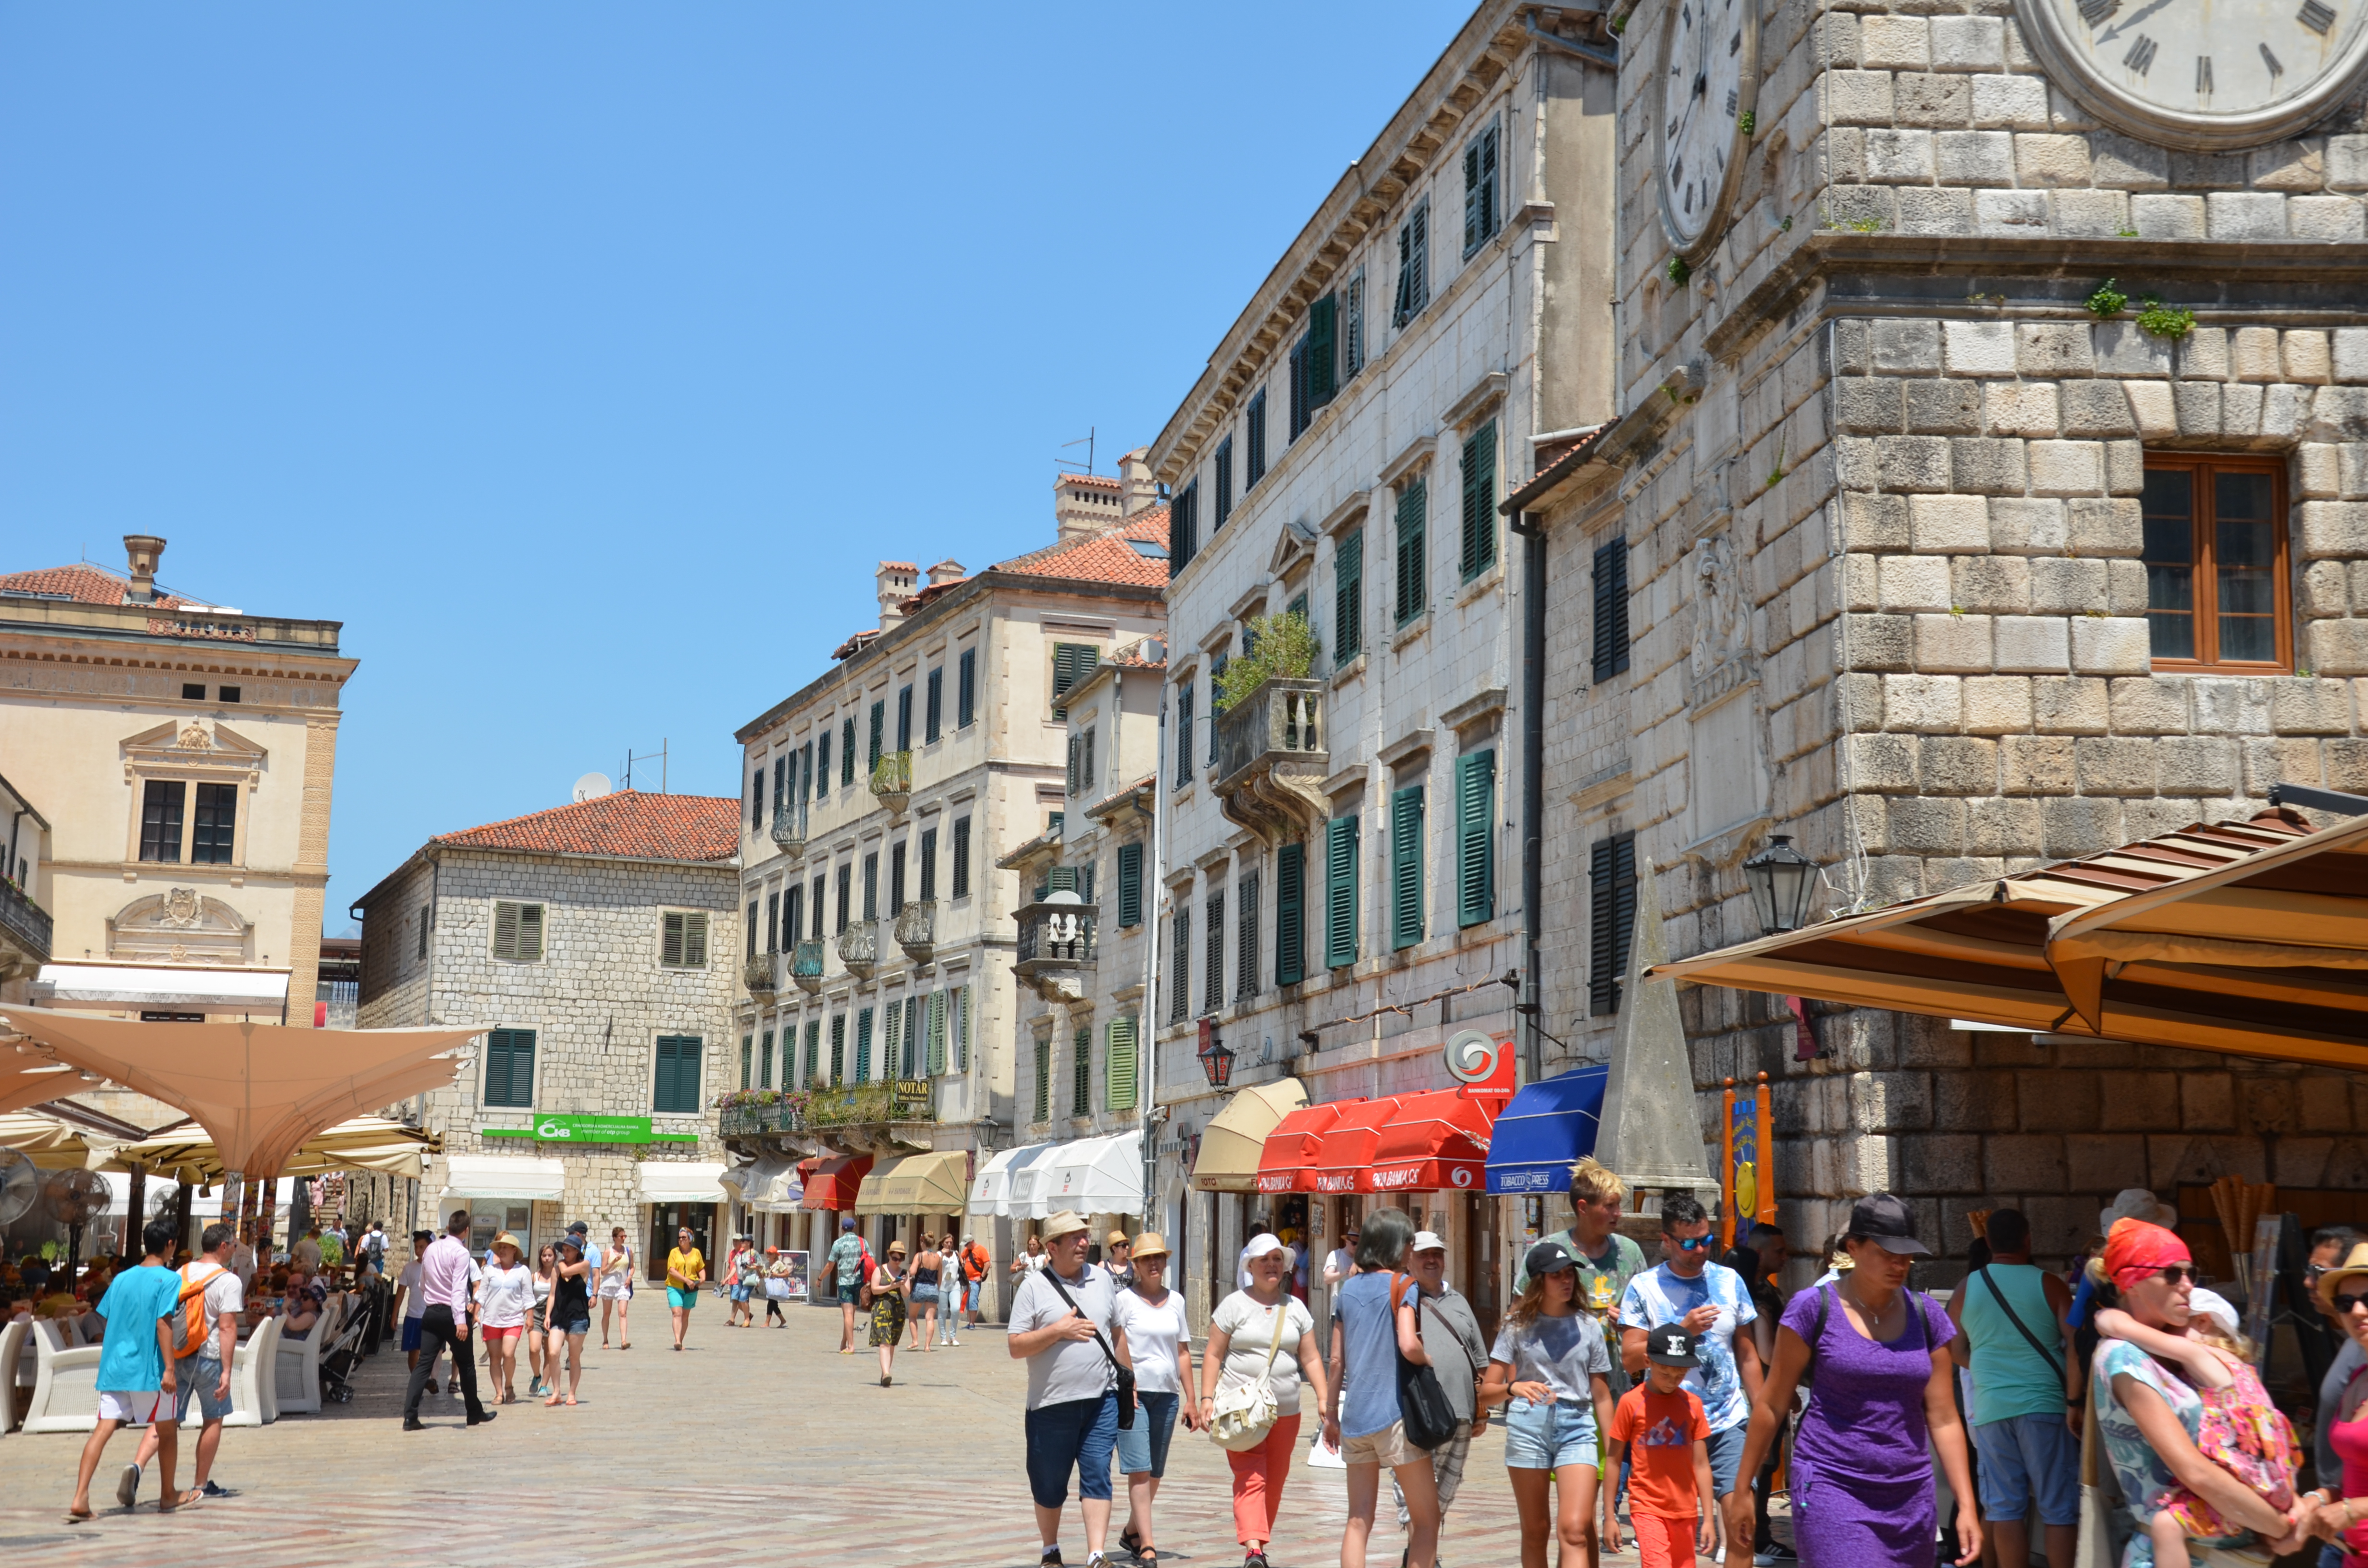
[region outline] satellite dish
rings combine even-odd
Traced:
[[[612,790],[611,781],[605,774],[591,772],[579,777],[573,788],[573,801],[579,803],[609,795]]]
[[[106,1210],[111,1200],[111,1190],[102,1176],[87,1169],[73,1169],[52,1173],[42,1185],[41,1196],[49,1213],[58,1223],[73,1227],[84,1225]]]
[[[28,1156],[15,1149],[0,1149],[0,1228],[10,1224],[29,1210],[41,1189],[41,1175]]]

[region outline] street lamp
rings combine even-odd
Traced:
[[[1774,835],[1768,847],[1746,860],[1743,867],[1758,918],[1764,936],[1773,936],[1800,929],[1806,922],[1807,910],[1817,870],[1816,865],[1793,847],[1790,835]]]
[[[1216,1032],[1213,1020],[1205,1018],[1199,1023],[1201,1044],[1196,1053],[1211,1088],[1223,1089],[1228,1085],[1236,1052],[1224,1046]]]

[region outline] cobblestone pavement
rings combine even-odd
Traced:
[[[457,1400],[428,1395],[426,1433],[402,1433],[403,1358],[392,1346],[363,1365],[353,1403],[225,1435],[215,1477],[242,1494],[176,1516],[157,1516],[153,1467],[135,1513],[113,1506],[113,1478],[132,1451],[132,1435],[118,1433],[93,1491],[96,1521],[63,1525],[81,1436],[10,1434],[0,1444],[0,1561],[63,1565],[240,1562],[253,1568],[296,1568],[377,1560],[472,1567],[565,1558],[574,1565],[855,1562],[971,1568],[1033,1568],[1039,1554],[1021,1464],[1024,1372],[995,1329],[968,1333],[961,1348],[897,1357],[897,1386],[881,1390],[874,1355],[836,1356],[837,1313],[795,1306],[789,1329],[726,1330],[715,1301],[701,1302],[684,1354],[669,1351],[662,1298],[644,1296],[631,1352],[591,1348],[579,1407],[506,1406],[492,1426],[464,1429]],[[1203,1438],[1178,1430],[1157,1508],[1162,1557],[1205,1565],[1236,1564],[1225,1456]],[[1498,1435],[1476,1442],[1441,1553],[1452,1568],[1518,1563],[1518,1536]],[[1293,1467],[1271,1556],[1278,1568],[1326,1568],[1338,1562],[1344,1472]],[[1404,1541],[1387,1518],[1372,1538],[1372,1568],[1396,1564]],[[1062,1543],[1071,1564],[1086,1559],[1074,1504]],[[1121,1489],[1110,1546],[1126,1509]]]

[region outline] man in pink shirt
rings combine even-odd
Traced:
[[[404,1430],[424,1430],[418,1413],[422,1393],[432,1374],[438,1354],[449,1348],[464,1401],[467,1426],[492,1421],[496,1413],[484,1409],[478,1399],[471,1328],[474,1312],[469,1291],[470,1256],[463,1238],[471,1228],[471,1212],[463,1209],[451,1213],[446,1234],[433,1242],[420,1257],[420,1290],[426,1307],[420,1321],[421,1357],[412,1371],[404,1411]]]

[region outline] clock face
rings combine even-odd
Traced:
[[[2018,16],[2042,65],[2098,117],[2141,139],[2192,150],[2256,145],[2303,131],[2359,84],[2368,57],[2368,0],[2017,0]]]
[[[1739,127],[1757,101],[1757,0],[1665,0],[1659,74],[1659,111],[1656,119],[1662,219],[1672,242],[1681,253],[1697,253],[1717,238],[1732,198],[1748,137]]]

